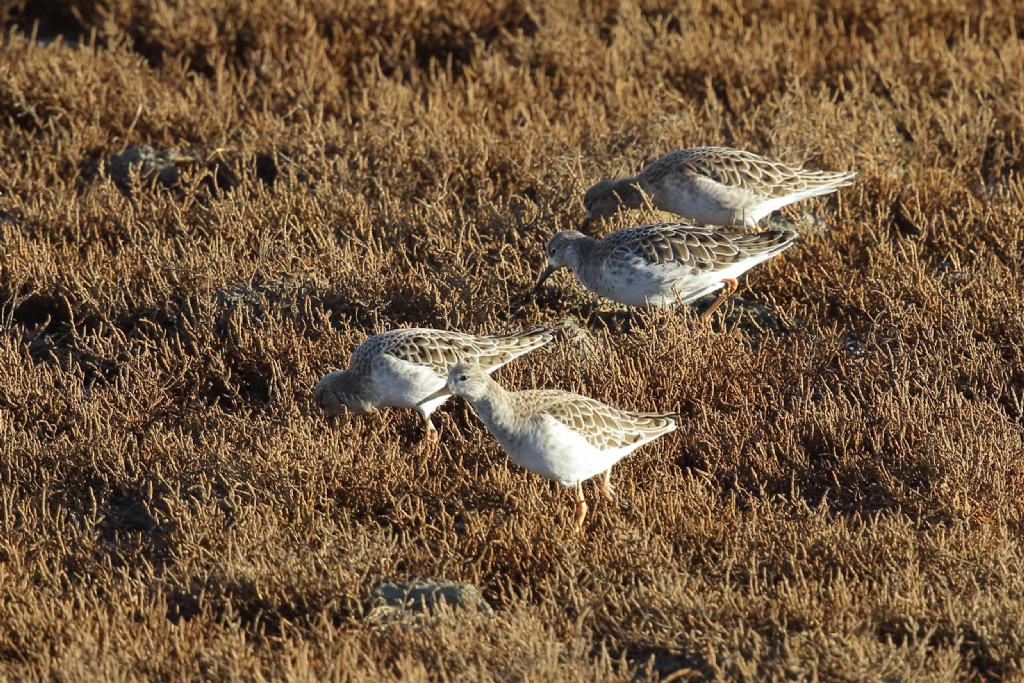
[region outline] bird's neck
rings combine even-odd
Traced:
[[[613,191],[618,197],[621,204],[626,207],[632,209],[642,208],[644,205],[644,200],[643,193],[637,188],[641,187],[641,181],[639,176],[632,176],[623,178],[617,180]]]
[[[602,269],[600,253],[596,253],[600,244],[600,240],[587,236],[579,238],[574,256],[570,263],[570,268],[577,279],[585,286],[589,287],[599,278]]]
[[[351,367],[342,371],[336,380],[336,384],[340,391],[350,396],[355,397],[360,396],[363,390],[363,386],[368,380],[372,380],[372,377],[368,377]]]
[[[350,368],[341,372],[336,381],[335,388],[338,393],[344,396],[345,403],[358,412],[367,412],[372,410],[376,393],[372,379]]]
[[[497,436],[514,428],[517,420],[515,410],[508,391],[495,382],[491,381],[490,389],[487,394],[471,401],[474,408],[489,430]]]
[[[569,254],[569,266],[577,276],[580,273],[581,265],[588,262],[592,251],[596,246],[598,242],[595,238],[585,235],[580,235],[575,241]]]

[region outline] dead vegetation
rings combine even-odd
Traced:
[[[91,0],[1,4],[0,77],[0,677],[13,679],[631,680],[639,674],[703,678],[870,680],[991,680],[1020,676],[1024,648],[1024,557],[1021,546],[1024,463],[1024,208],[1024,6],[1010,2],[824,2],[592,3],[572,8],[497,1],[382,3]],[[630,408],[680,410],[683,428],[629,458],[615,474],[623,508],[597,504],[585,538],[570,535],[565,494],[514,467],[456,401],[435,418],[444,436],[439,455],[418,453],[416,415],[395,411],[330,430],[309,399],[312,384],[371,332],[402,324],[496,331],[563,322],[588,304],[567,278],[556,278],[535,305],[512,305],[537,275],[548,236],[581,220],[580,192],[595,179],[623,173],[672,148],[722,143],[821,168],[858,168],[862,176],[835,199],[802,204],[828,225],[750,275],[739,292],[779,319],[765,330],[736,303],[708,329],[690,313],[638,315],[584,343],[566,342],[498,373],[508,387],[561,386]],[[488,610],[445,609],[410,620],[373,621],[368,600],[380,583],[442,578],[478,586]],[[169,188],[138,171],[115,180],[110,157],[140,144],[190,155]]]

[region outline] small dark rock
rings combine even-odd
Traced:
[[[255,168],[257,177],[267,185],[272,186],[279,176],[280,172],[273,156],[268,154],[257,154],[255,158]]]
[[[108,513],[105,520],[111,530],[136,531],[149,532],[154,530],[158,525],[156,521],[145,505],[141,501],[119,495],[115,495],[110,498]]]
[[[841,341],[841,348],[856,358],[863,358],[868,355],[868,351],[865,349],[863,340],[854,335],[846,335]]]
[[[917,237],[921,235],[921,230],[919,226],[909,213],[902,199],[898,199],[893,206],[891,227],[903,237]]]

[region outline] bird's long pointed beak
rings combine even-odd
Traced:
[[[532,290],[531,294],[536,295],[539,290],[544,282],[555,272],[556,268],[549,265],[544,270],[541,274]]]
[[[589,214],[584,217],[578,229],[582,232],[587,230],[591,226],[594,220]]]
[[[450,394],[447,385],[443,386],[437,391],[418,401],[417,404],[422,405],[430,401]]]

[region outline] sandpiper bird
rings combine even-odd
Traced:
[[[429,401],[450,393],[462,397],[472,405],[487,429],[503,448],[513,462],[535,473],[569,487],[575,487],[576,501],[575,529],[580,532],[588,509],[582,490],[582,482],[603,472],[600,489],[608,501],[615,500],[610,480],[611,468],[629,453],[676,428],[675,414],[632,412],[612,407],[590,398],[561,390],[508,391],[491,378],[483,368],[471,363],[460,363],[451,370],[445,387],[425,399]]]
[[[740,228],[748,232],[756,232],[761,219],[776,210],[805,198],[828,194],[850,184],[857,173],[849,171],[817,171],[795,168],[750,152],[723,147],[699,147],[672,152],[648,164],[638,175],[614,180],[601,180],[587,191],[583,199],[586,212],[583,228],[592,221],[614,215],[621,208],[640,208],[645,205],[645,194],[655,208],[689,218],[699,223]]]
[[[378,407],[385,406],[416,409],[424,420],[428,438],[436,439],[436,431],[429,416],[448,398],[444,388],[450,369],[462,361],[473,361],[490,374],[514,359],[546,344],[554,338],[551,329],[541,328],[504,336],[482,336],[442,330],[415,328],[390,330],[370,337],[354,350],[348,369],[329,373],[319,380],[314,389],[314,399],[331,418],[347,410],[357,413],[375,412]]]
[[[546,251],[548,264],[534,287],[535,294],[547,278],[560,268],[568,267],[587,290],[625,305],[662,307],[691,302],[706,294],[721,290],[717,299],[702,315],[706,319],[736,290],[738,275],[792,246],[797,237],[795,230],[774,229],[752,234],[735,231],[671,223],[646,225],[618,230],[603,239],[596,239],[572,230],[559,232],[549,240]]]

